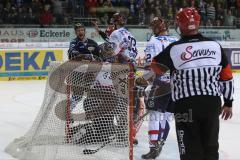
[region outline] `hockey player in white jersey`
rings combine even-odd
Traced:
[[[145,90],[150,90],[150,94],[145,97],[145,105],[149,112],[149,131],[148,129],[150,151],[146,154],[142,155],[142,159],[154,159],[159,156],[165,141],[168,135],[170,127],[168,121],[171,117],[171,113],[167,112],[167,108],[172,108],[173,104],[171,98],[171,93],[166,93],[165,95],[161,95],[155,96],[154,92],[158,87],[161,88],[161,85],[169,85],[170,89],[170,76],[166,74],[164,75],[157,75],[152,82]],[[172,36],[168,36],[168,23],[163,18],[159,17],[155,17],[150,25],[153,32],[153,36],[151,38],[147,43],[146,49],[144,50],[146,58],[146,63],[145,68],[150,70],[150,64],[153,58],[156,56],[165,48],[171,43],[177,40],[177,38]]]
[[[127,63],[131,65],[133,68],[135,72],[136,70],[136,61],[135,59],[138,53],[138,51],[136,45],[136,40],[132,34],[132,33],[128,31],[125,27],[126,20],[123,15],[119,13],[115,13],[112,17],[110,23],[114,24],[114,28],[115,30],[110,34],[109,38],[109,42],[111,45],[114,51],[115,56],[119,57],[118,58],[119,63],[123,63],[121,64]],[[138,107],[137,100],[136,98],[134,101],[135,110]],[[134,140],[134,144],[137,144],[137,140],[135,138]],[[127,123],[124,119],[121,123]],[[137,116],[138,114],[139,113],[134,113],[134,116]],[[136,134],[136,133],[134,130],[134,138]]]
[[[136,40],[130,32],[124,27],[125,25],[125,20],[123,16],[119,13],[115,13],[112,18],[111,20],[114,25],[115,25],[115,29],[111,34],[109,37],[109,40],[113,47],[115,55],[123,56],[121,57],[125,59],[123,60],[133,61],[137,55],[138,53],[136,46]]]

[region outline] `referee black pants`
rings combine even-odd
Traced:
[[[220,97],[214,96],[193,96],[195,97],[184,98],[176,101],[175,106],[175,113],[176,130],[178,142],[180,156],[181,160],[218,160],[219,158],[218,150],[219,146],[218,142],[219,128],[219,116],[221,109],[221,101]]]

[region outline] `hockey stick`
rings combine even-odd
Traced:
[[[137,132],[138,132],[142,125],[142,121],[143,123],[142,119],[145,117],[144,114],[145,106],[143,100],[140,98],[138,98],[139,103],[135,104],[139,106],[137,107],[138,109],[137,116],[138,117],[134,118],[134,137],[136,137]]]
[[[134,121],[134,124],[137,124],[145,118],[149,113],[149,111],[148,111],[145,113],[140,117],[138,119]]]
[[[83,154],[87,155],[91,154],[95,154],[97,152],[101,149],[105,147],[105,146],[113,141],[116,137],[115,136],[113,137],[104,143],[99,147],[96,149],[85,149],[83,150]]]
[[[108,137],[107,141],[103,142],[103,144],[96,149],[84,149],[83,152],[84,155],[88,155],[97,153],[99,150],[103,148],[107,145],[113,142],[116,138],[116,131],[115,134],[113,136],[109,137]]]

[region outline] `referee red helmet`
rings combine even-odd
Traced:
[[[198,28],[200,24],[200,16],[197,10],[194,8],[187,7],[187,8],[180,9],[178,13],[176,15],[176,23],[179,28],[181,32],[182,33],[186,35],[187,34],[190,32],[195,31],[193,30],[198,30]]]

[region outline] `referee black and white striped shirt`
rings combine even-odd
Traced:
[[[193,96],[204,95],[219,96],[223,95],[225,104],[230,107],[232,106],[234,86],[233,88],[233,79],[230,67],[226,57],[220,44],[208,38],[204,37],[200,34],[195,35],[182,37],[180,40],[169,45],[166,49],[153,59],[153,63],[159,63],[165,65],[170,69],[171,75],[171,81],[172,97],[174,101],[184,98]]]

